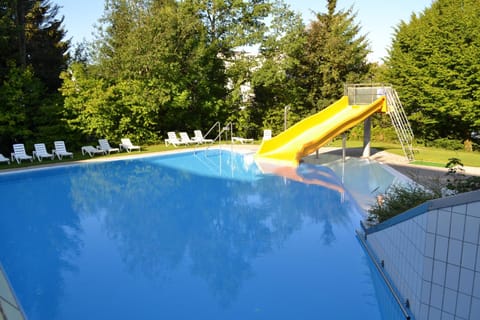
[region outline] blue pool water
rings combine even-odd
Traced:
[[[327,167],[302,164],[296,172],[306,183],[279,176],[262,174],[249,156],[215,150],[55,168],[0,175],[1,222],[0,227],[0,260],[28,319],[260,319],[401,319],[401,315],[354,235],[363,213],[349,191],[342,191],[341,178]]]

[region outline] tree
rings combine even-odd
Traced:
[[[70,45],[70,41],[64,39],[66,34],[63,28],[63,17],[59,19],[57,18],[59,7],[58,5],[53,5],[47,0],[41,1],[34,1],[26,16],[25,34],[26,64],[32,66],[35,74],[44,84],[49,93],[57,93],[58,88],[61,86],[60,73],[66,69],[69,56],[67,52]]]
[[[20,141],[28,144],[31,138],[49,140],[53,137],[64,131],[59,118],[59,109],[63,106],[58,91],[60,84],[59,73],[66,68],[68,41],[63,41],[64,33],[62,26],[63,19],[55,19],[58,12],[58,6],[52,5],[47,1],[20,0],[16,1],[0,0],[0,98],[3,103],[0,106],[0,143],[5,149],[15,141]]]
[[[93,65],[84,64],[85,68],[74,67],[62,76],[66,79],[62,92],[66,98],[66,114],[72,127],[88,135],[102,134],[112,139],[127,135],[145,142],[157,140],[163,132],[180,129],[189,130],[210,127],[221,115],[221,107],[226,96],[224,64],[214,47],[209,44],[205,27],[195,11],[186,4],[172,1],[122,0],[108,0],[97,41],[93,44],[98,54],[93,56]],[[87,107],[81,108],[76,105],[80,102]],[[96,93],[100,89],[104,93]]]
[[[246,45],[257,44],[262,38],[266,30],[264,19],[270,14],[271,6],[270,2],[265,0],[200,0],[188,0],[184,2],[191,10],[197,13],[205,26],[207,31],[209,42],[217,48],[218,52],[227,57],[231,54],[233,48]]]
[[[260,128],[270,128],[276,133],[284,130],[285,108],[289,107],[289,123],[294,123],[307,114],[304,98],[307,92],[301,85],[300,78],[296,76],[301,68],[301,57],[307,41],[305,27],[300,15],[295,13],[284,3],[278,2],[272,7],[272,19],[269,30],[260,45],[260,56],[257,62],[258,66],[254,68],[251,76],[255,97],[250,116]]]
[[[416,135],[426,142],[441,138],[455,139],[465,141],[469,146],[470,133],[480,128],[480,119],[477,114],[480,107],[480,80],[478,76],[480,68],[480,26],[477,19],[480,14],[480,2],[473,0],[437,0],[420,15],[413,14],[408,23],[403,21],[396,28],[389,56],[386,60],[388,80],[396,86],[411,122]]]
[[[266,0],[238,1],[211,1],[189,0],[185,1],[161,0],[106,0],[106,8],[93,49],[92,62],[83,63],[86,69],[75,67],[62,75],[66,81],[62,91],[66,100],[66,117],[73,128],[89,136],[101,132],[107,137],[114,138],[127,134],[143,139],[153,140],[168,131],[177,130],[209,129],[216,120],[223,122],[237,112],[233,90],[227,84],[227,77],[230,73],[226,69],[226,65],[232,65],[234,46],[254,43],[262,39],[264,27],[263,20],[271,6]],[[80,102],[89,108],[80,108],[75,105]],[[89,83],[92,77],[101,83]],[[97,90],[103,89],[104,93],[93,94]]]
[[[326,14],[316,13],[316,20],[311,23],[307,30],[307,40],[303,56],[301,60],[303,67],[297,76],[304,79],[302,86],[308,90],[306,100],[312,110],[321,110],[343,95],[343,87],[346,82],[357,82],[365,78],[369,71],[369,64],[366,59],[369,52],[367,39],[365,35],[360,35],[360,26],[355,23],[355,15],[352,8],[345,10],[336,11],[336,0],[328,0],[327,5],[328,10]]]

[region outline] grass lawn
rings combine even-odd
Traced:
[[[415,161],[413,164],[425,165],[443,167],[448,163],[450,158],[458,158],[462,162],[464,166],[480,167],[480,152],[473,152],[457,151],[419,146],[415,147]],[[400,144],[387,143],[383,142],[372,141],[371,147],[376,149],[403,156],[404,154]],[[362,141],[347,141],[347,148],[358,147],[362,147],[363,143]],[[342,143],[341,139],[337,139],[328,146],[341,147]]]

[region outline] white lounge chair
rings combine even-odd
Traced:
[[[130,139],[128,138],[123,138],[121,139],[121,143],[119,146],[121,151],[122,149],[128,151],[126,152],[130,152],[133,150],[141,150],[141,147],[139,146],[133,145]]]
[[[253,143],[254,139],[248,138],[236,137],[232,137],[232,141],[233,143],[236,142],[240,142],[241,144],[248,143]]]
[[[105,155],[108,153],[104,150],[98,149],[90,145],[86,146],[81,147],[82,155],[88,154],[91,157],[95,156],[93,155],[101,154]]]
[[[3,154],[0,153],[0,162],[8,162],[6,163],[10,164],[10,159],[6,158]]]
[[[50,153],[48,153],[46,147],[44,143],[36,143],[38,144],[34,144],[33,158],[37,158],[37,160],[41,162],[44,158],[50,158],[52,161],[54,158],[54,154]]]
[[[11,161],[16,160],[18,164],[19,163],[23,160],[31,160],[29,161],[33,162],[33,157],[27,154],[26,153],[25,149],[24,144],[14,144],[13,147],[13,151],[11,154]]]
[[[194,130],[194,136],[191,140],[201,144],[204,143],[212,143],[215,141],[212,139],[206,139],[204,138],[201,130]]]
[[[98,140],[99,144],[99,149],[100,149],[104,151],[108,152],[109,155],[112,152],[118,152],[120,151],[119,148],[112,148],[109,143],[107,139],[100,139]]]
[[[272,137],[272,130],[270,129],[265,129],[263,132],[263,141],[270,140]]]
[[[189,144],[196,144],[199,142],[194,141],[191,139],[190,138],[186,132],[180,132],[179,135],[180,135],[180,139],[181,143],[188,145]]]
[[[169,132],[167,133],[168,137],[169,138],[165,139],[165,145],[167,146],[170,144],[176,147],[179,145],[186,144],[179,140],[175,132]]]
[[[55,149],[52,150],[52,153],[57,156],[59,160],[62,160],[62,157],[71,156],[69,157],[73,158],[73,154],[72,152],[68,152],[66,149],[64,141],[54,141],[54,145]]]

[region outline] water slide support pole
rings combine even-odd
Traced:
[[[371,139],[371,117],[368,117],[364,122],[364,129],[363,146],[363,150],[362,157],[370,157],[371,153],[371,147],[370,149]]]

